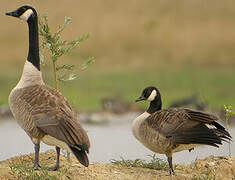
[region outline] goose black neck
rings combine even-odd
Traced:
[[[150,102],[150,105],[147,111],[147,112],[151,114],[162,109],[162,104],[161,97],[158,97],[158,99],[154,99],[154,100]]]
[[[29,48],[27,60],[30,62],[40,71],[40,64],[39,51],[39,47],[38,30],[38,21],[37,16],[33,16],[35,17],[30,17],[27,22],[28,23],[29,33]]]

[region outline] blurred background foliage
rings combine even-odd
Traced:
[[[93,0],[82,1],[62,0],[33,0],[9,1],[3,0],[0,9],[1,14],[0,19],[1,24],[0,29],[0,60],[1,64],[0,69],[0,105],[7,104],[8,96],[20,77],[25,60],[27,56],[28,36],[26,24],[16,19],[4,16],[4,12],[11,11],[24,4],[29,4],[36,8],[40,16],[48,10],[48,20],[52,30],[56,30],[58,26],[62,24],[65,16],[72,17],[72,23],[63,31],[63,37],[68,40],[83,34],[90,33],[90,38],[68,55],[63,57],[63,63],[67,62],[78,66],[78,78],[70,83],[64,83],[61,87],[62,92],[74,106],[82,110],[100,110],[100,99],[108,97],[119,97],[131,103],[138,97],[145,86],[154,85],[161,89],[164,107],[168,106],[173,101],[197,93],[203,101],[207,102],[211,108],[222,109],[224,104],[235,105],[235,25],[234,21],[235,15],[235,1],[229,0],[180,0],[176,1],[170,0],[151,0],[139,1],[135,0],[123,1],[105,0],[101,1]],[[50,61],[46,59],[46,65],[42,67],[43,75],[48,84],[53,85],[53,76]],[[90,56],[95,56],[96,62],[85,71],[80,71],[82,62]]]

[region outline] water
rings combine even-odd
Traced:
[[[91,142],[91,147],[90,151],[89,158],[91,162],[110,162],[111,159],[120,159],[120,157],[127,159],[135,159],[139,158],[148,160],[149,159],[148,155],[154,154],[137,141],[133,136],[131,132],[131,123],[127,123],[118,125],[119,124],[104,126],[84,125],[85,129],[88,130],[89,135]],[[30,139],[22,129],[18,125],[14,120],[5,120],[0,122],[0,161],[7,159],[14,156],[21,155],[34,152],[34,147]],[[173,154],[173,159],[174,163],[189,163],[193,161],[198,158],[206,157],[211,155],[215,155],[219,156],[228,155],[228,146],[225,142],[224,145],[219,148],[216,148],[207,146],[195,148],[195,150],[190,152],[186,151],[181,152]],[[49,149],[53,149],[53,147],[45,145],[42,142],[41,148],[41,152],[44,152]],[[233,127],[230,131],[231,135],[235,138],[235,128]],[[232,141],[232,155],[235,155],[235,145]],[[166,159],[165,155],[156,154],[160,158]]]

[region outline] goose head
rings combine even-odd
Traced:
[[[136,98],[136,102],[142,101],[146,100],[144,101],[151,101],[149,102],[156,100],[157,100],[157,99],[160,95],[160,94],[157,88],[152,86],[145,88],[142,93],[140,97],[137,99]]]
[[[6,15],[18,18],[23,20],[27,22],[31,20],[32,19],[37,18],[37,13],[35,9],[33,7],[25,5],[26,6],[22,6],[17,9],[14,11],[6,13]]]
[[[143,101],[150,101],[150,105],[147,111],[147,112],[151,114],[159,110],[161,110],[162,106],[161,96],[159,91],[156,87],[152,86],[148,86],[150,87],[146,87],[142,92],[141,96],[137,99],[136,98],[136,102]]]

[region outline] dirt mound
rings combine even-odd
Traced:
[[[44,169],[37,171],[30,169],[25,167],[31,167],[33,164],[34,154],[30,154],[28,155],[18,156],[9,159],[5,161],[0,162],[0,179],[59,179],[68,179],[91,180],[120,180],[126,179],[129,180],[135,180],[158,179],[165,180],[170,179],[173,177],[167,176],[168,171],[158,170],[153,170],[145,168],[126,167],[109,163],[91,163],[88,168],[83,167],[82,165],[77,162],[75,158],[71,158],[70,162],[63,156],[61,156],[61,167],[59,171],[54,172],[48,171]],[[235,157],[217,157],[211,156],[204,159],[196,161],[186,166],[184,165],[175,165],[175,171],[176,175],[172,179],[178,180],[189,179],[219,179],[228,180],[235,179]],[[55,152],[52,150],[50,150],[45,153],[40,154],[40,163],[42,167],[47,166],[53,166],[55,162]]]

